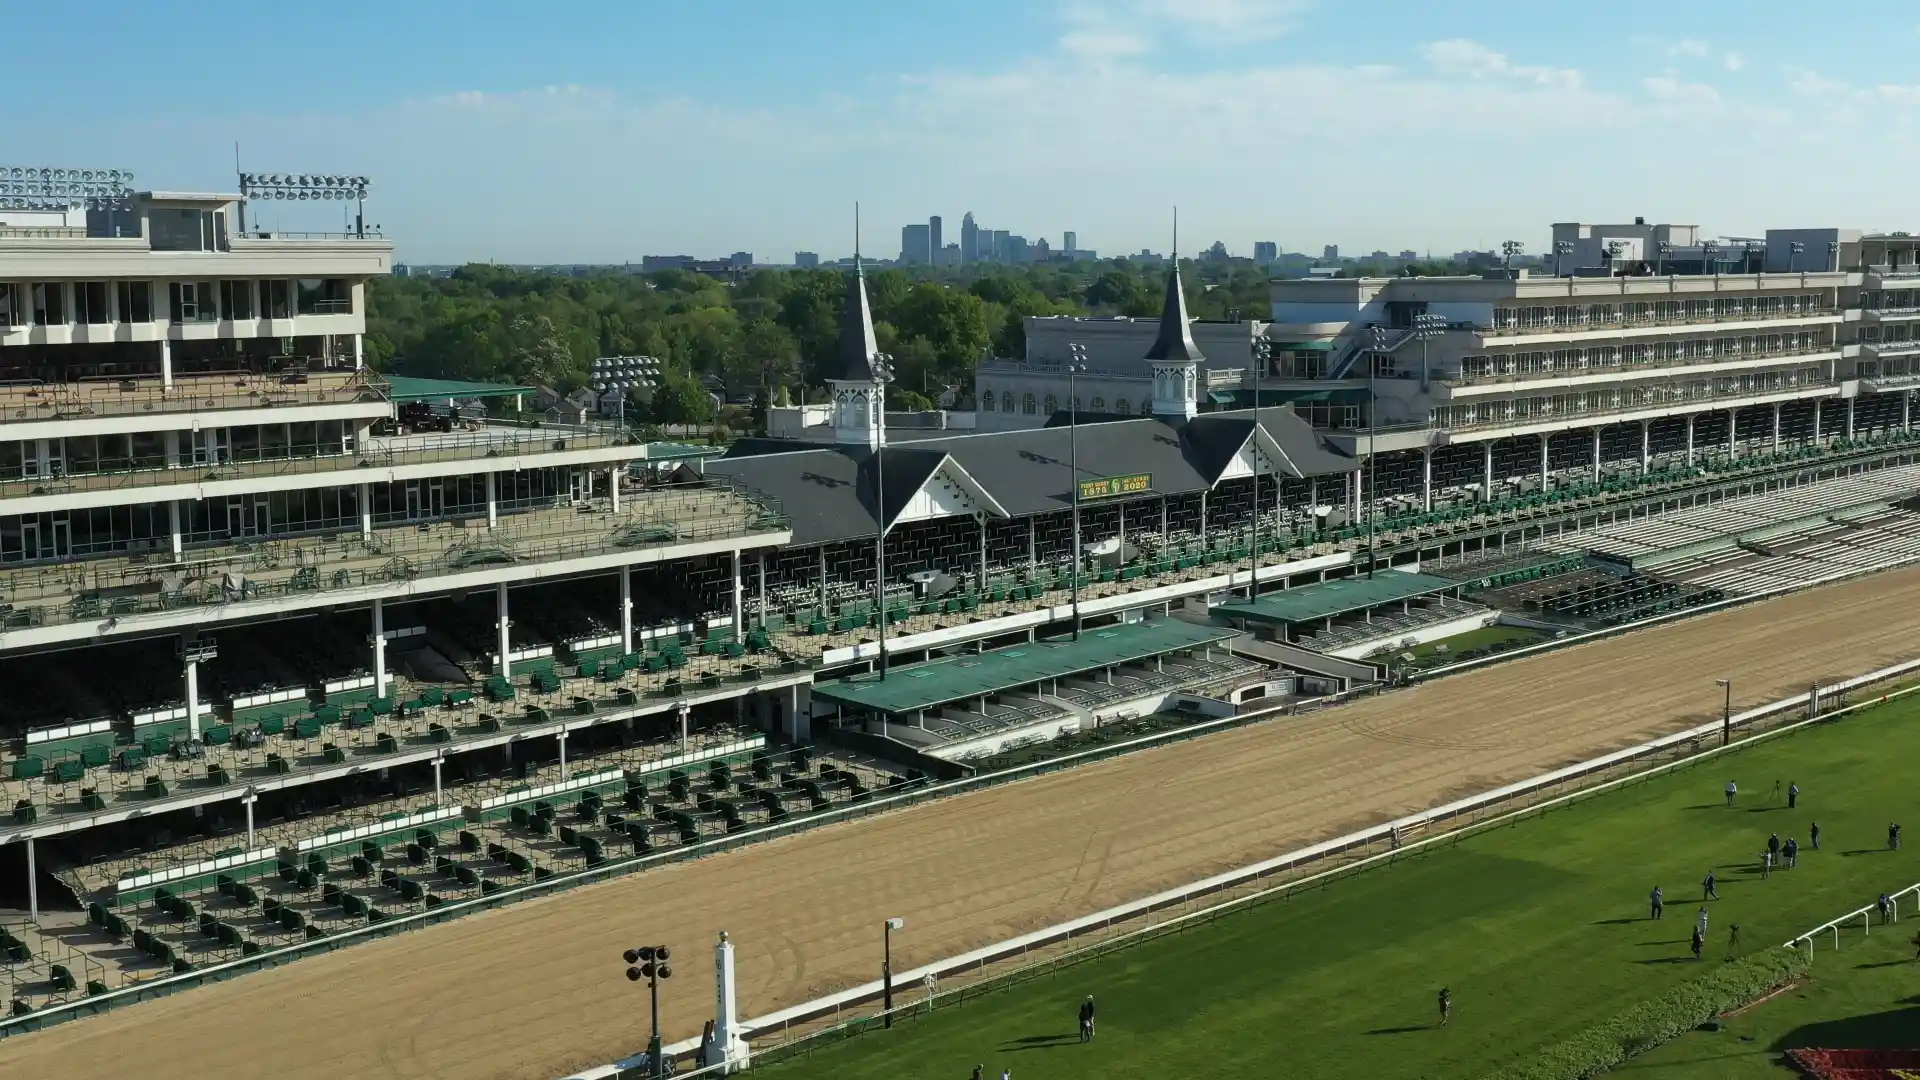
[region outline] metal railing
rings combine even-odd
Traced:
[[[1815,950],[1815,938],[1831,931],[1835,950],[1840,947],[1840,932],[1843,926],[1856,920],[1860,921],[1863,937],[1870,934],[1873,917],[1882,917],[1882,926],[1899,920],[1899,901],[1910,895],[1914,897],[1916,904],[1916,913],[1920,913],[1920,882],[1887,894],[1889,908],[1884,914],[1877,903],[1868,905],[1802,933],[1784,943],[1786,948],[1797,948],[1804,943],[1811,959]]]
[[[1438,420],[1431,425],[1450,431],[1467,431],[1545,423],[1570,423],[1592,418],[1636,413],[1656,409],[1793,394],[1809,391],[1838,392],[1837,381],[1822,379],[1815,381],[1762,388],[1740,389],[1725,393],[1690,394],[1671,390],[1653,399],[1590,409],[1568,409],[1472,420]]]
[[[1794,312],[1758,312],[1700,317],[1683,316],[1673,317],[1624,317],[1601,321],[1583,320],[1562,323],[1551,321],[1532,326],[1510,325],[1489,327],[1480,331],[1486,337],[1496,337],[1568,334],[1638,328],[1709,326],[1728,323],[1767,322],[1789,322],[1840,316],[1840,310],[1833,308],[1816,308]]]
[[[170,389],[151,376],[72,383],[15,383],[0,385],[0,422],[32,422],[157,413],[189,413],[214,410],[386,402],[384,384],[373,372],[316,372],[299,381],[286,375],[239,373],[180,376]]]
[[[1811,348],[1733,353],[1696,357],[1665,358],[1640,362],[1622,362],[1591,364],[1585,366],[1516,372],[1468,372],[1464,367],[1460,376],[1441,380],[1457,386],[1506,384],[1594,375],[1627,375],[1641,377],[1669,370],[1684,371],[1690,374],[1725,363],[1784,360],[1806,356],[1839,354],[1839,347],[1832,343]]]

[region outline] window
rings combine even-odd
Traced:
[[[1033,394],[1028,393],[1024,395],[1022,403],[1022,413],[1030,415],[1036,413],[1036,400]]]
[[[983,411],[993,411],[995,402],[994,396],[992,392],[983,392],[980,399]]]
[[[148,228],[150,248],[156,251],[216,251],[225,249],[224,212],[198,209],[155,208],[148,210]]]
[[[1104,412],[1106,408],[1106,403],[1103,397],[1096,396],[1091,399],[1091,410],[1096,413]]]
[[[297,282],[297,312],[301,315],[332,314],[352,314],[351,288],[344,279],[302,279]]]
[[[35,283],[29,286],[34,324],[43,326],[67,323],[65,312],[63,284],[55,282]]]
[[[1010,413],[1014,412],[1014,399],[1011,392],[1003,392],[1001,399],[1001,408],[1003,412]]]
[[[106,282],[78,282],[73,285],[76,323],[103,324],[112,322],[108,301],[108,287]]]
[[[284,280],[268,280],[260,283],[262,288],[261,305],[262,312],[267,319],[284,319],[291,318],[293,314],[291,282]]]
[[[25,291],[22,286],[14,283],[0,283],[0,327],[6,327],[22,325],[26,322]]]
[[[152,320],[151,304],[152,296],[152,283],[145,281],[122,281],[116,283],[119,321],[133,323],[146,323]]]
[[[209,322],[217,318],[214,283],[210,282],[174,282],[169,284],[171,320],[176,323]]]
[[[1131,411],[1131,407],[1128,399],[1122,398],[1115,400],[1114,407],[1114,412],[1118,415],[1130,415]]]
[[[219,283],[221,310],[225,319],[235,321],[254,319],[254,293],[253,282],[249,280],[225,280]]]
[[[1045,414],[1051,415],[1059,410],[1059,402],[1057,396],[1053,394],[1049,394],[1045,396],[1044,403]]]

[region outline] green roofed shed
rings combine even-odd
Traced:
[[[398,375],[387,375],[389,399],[395,402],[443,402],[449,400],[510,397],[534,393],[534,387],[471,381],[422,378]]]
[[[1271,623],[1304,623],[1338,616],[1382,605],[1434,594],[1459,587],[1460,582],[1425,574],[1386,570],[1370,578],[1361,576],[1331,580],[1264,595],[1254,601],[1237,601],[1218,606],[1215,613],[1230,618]]]
[[[1238,635],[1232,628],[1196,625],[1172,618],[1151,622],[1114,625],[1085,630],[1077,642],[1066,636],[979,653],[959,655],[893,668],[884,681],[873,673],[816,684],[812,690],[813,698],[873,712],[903,714],[1141,660],[1179,650],[1200,647]]]

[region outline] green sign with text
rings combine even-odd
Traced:
[[[1079,499],[1086,500],[1150,492],[1152,487],[1150,472],[1082,481],[1079,486]]]

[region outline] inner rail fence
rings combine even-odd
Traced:
[[[1841,930],[1858,919],[1862,936],[1870,935],[1873,919],[1879,917],[1883,925],[1899,921],[1901,901],[1909,896],[1914,899],[1916,913],[1920,913],[1920,882],[1887,894],[1887,909],[1883,912],[1878,903],[1868,905],[1813,928],[1787,941],[1784,947],[1793,948],[1806,947],[1810,960],[1814,954],[1816,942],[1823,935],[1831,934],[1835,951],[1841,947]]]

